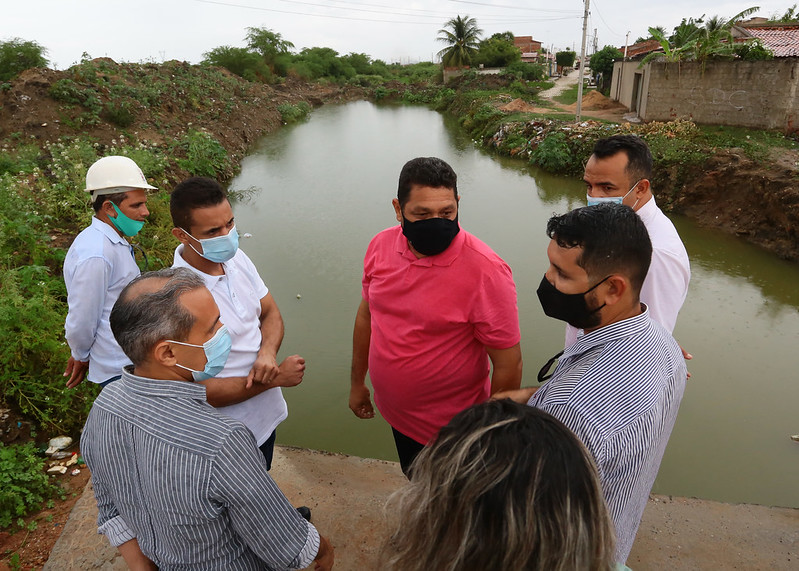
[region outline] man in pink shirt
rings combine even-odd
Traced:
[[[365,256],[362,295],[354,326],[350,400],[349,407],[360,418],[373,418],[374,412],[365,378],[368,370],[375,394],[375,402],[392,429],[403,472],[407,475],[413,459],[454,415],[498,391],[520,387],[522,368],[516,291],[509,266],[480,240],[459,228],[458,215],[457,175],[446,162],[433,157],[414,159],[405,164],[400,174],[397,198],[392,201],[400,225],[384,230],[372,239]]]

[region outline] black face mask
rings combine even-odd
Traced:
[[[416,251],[425,256],[430,256],[440,254],[448,248],[459,231],[457,214],[454,220],[442,218],[430,218],[411,222],[407,220],[403,214],[403,224],[402,229],[403,233]]]
[[[609,278],[608,276],[584,292],[575,294],[565,294],[556,289],[544,276],[537,291],[538,297],[545,314],[550,317],[565,321],[576,328],[585,329],[596,327],[602,321],[598,312],[604,307],[605,303],[594,309],[589,309],[584,296]]]

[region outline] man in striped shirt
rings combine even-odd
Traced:
[[[639,294],[650,263],[652,247],[645,225],[630,207],[617,204],[603,204],[582,208],[550,219],[547,226],[549,267],[537,292],[545,313],[584,331],[562,354],[551,378],[531,395],[528,404],[549,412],[569,426],[592,453],[598,468],[604,493],[617,534],[616,560],[623,564],[628,556],[678,412],[686,381],[686,366],[679,346],[663,326],[651,319],[648,308],[639,301]],[[539,375],[539,380],[547,379],[546,368]]]
[[[197,373],[213,376],[223,367],[230,349],[230,337],[220,320],[219,310],[201,277],[182,267],[148,273],[133,281],[122,291],[111,313],[110,322],[115,338],[134,366],[124,369],[121,381],[109,385],[94,403],[81,436],[81,450],[92,473],[92,481],[99,511],[98,528],[121,553],[132,569],[182,569],[211,570],[300,569],[316,561],[316,570],[329,570],[333,563],[333,546],[297,513],[267,473],[266,463],[251,432],[240,422],[223,415],[207,403],[205,386],[193,381]]]

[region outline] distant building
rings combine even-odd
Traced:
[[[795,22],[786,23],[770,22],[764,18],[753,18],[744,22],[740,22],[732,28],[732,34],[736,41],[745,41],[753,39],[759,39],[763,46],[772,51],[777,58],[788,57],[799,57],[799,23]]]
[[[534,63],[538,61],[542,46],[541,42],[533,40],[532,36],[514,36],[514,46],[518,48],[521,52],[521,61],[528,63]]]

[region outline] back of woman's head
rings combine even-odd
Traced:
[[[612,568],[613,535],[594,465],[585,449],[566,426],[544,411],[502,399],[477,405],[458,414],[440,432],[435,442],[421,453],[413,465],[411,482],[390,499],[388,513],[392,513],[392,532],[383,549],[381,567],[405,571],[428,570],[544,569],[548,570],[585,569],[606,570]]]

